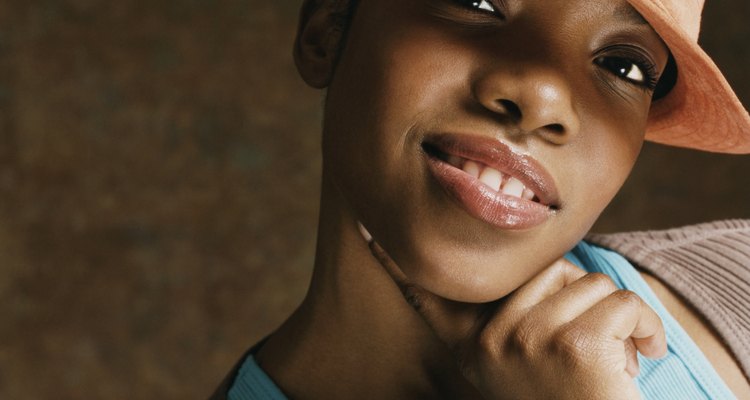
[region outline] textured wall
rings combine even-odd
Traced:
[[[208,394],[240,352],[274,327],[297,304],[306,286],[313,257],[320,161],[318,151],[321,94],[306,88],[296,76],[289,54],[299,0],[200,1],[7,0],[0,3],[0,399],[157,398],[201,398]],[[715,156],[648,146],[632,180],[598,225],[599,230],[663,227],[724,217],[750,217],[750,188],[747,184],[750,158]],[[713,0],[707,6],[705,43],[743,97],[750,101],[750,83],[743,72],[749,70],[750,5],[746,0]]]

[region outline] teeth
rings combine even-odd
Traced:
[[[463,171],[475,178],[479,178],[480,174],[482,170],[482,166],[476,162],[469,160],[468,160],[464,163],[463,170]]]
[[[449,163],[455,166],[459,165],[463,161],[462,170],[466,173],[479,180],[486,185],[494,190],[506,195],[525,199],[531,201],[536,197],[535,193],[529,189],[519,180],[513,177],[505,176],[506,180],[503,185],[504,175],[500,171],[471,160],[463,160],[456,157],[457,161],[451,156],[448,160]]]
[[[502,192],[503,194],[516,197],[521,197],[524,191],[525,187],[517,178],[511,177],[506,183],[503,187]]]
[[[478,179],[496,191],[499,191],[502,181],[502,174],[498,171],[492,168],[486,167]]]

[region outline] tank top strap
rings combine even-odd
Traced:
[[[621,255],[613,251],[596,246],[586,242],[582,242],[566,255],[567,259],[588,272],[597,272],[609,275],[619,288],[633,291],[641,297],[661,318],[664,325],[668,347],[667,356],[657,360],[648,359],[639,354],[640,374],[636,379],[639,388],[644,399],[734,399],[735,397],[695,343],[669,313],[633,265]]]

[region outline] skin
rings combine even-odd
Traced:
[[[501,15],[478,12],[455,0],[363,0],[347,31],[336,16],[347,2],[309,0],[304,6],[294,55],[301,75],[312,87],[327,88],[322,148],[324,163],[318,245],[313,280],[303,304],[269,339],[255,358],[290,398],[503,398],[510,394],[514,398],[633,398],[634,350],[658,357],[665,347],[660,320],[634,294],[617,290],[608,278],[587,275],[557,260],[581,239],[626,179],[641,149],[652,92],[596,62],[603,57],[649,60],[657,76],[667,63],[668,51],[654,31],[623,1],[589,0],[507,1]],[[552,217],[539,226],[523,230],[503,230],[472,217],[440,189],[427,171],[422,139],[435,131],[492,137],[539,161],[554,176],[562,201]],[[360,220],[378,242],[363,240],[357,228]],[[513,116],[506,104],[514,104],[523,117]]]
[[[652,93],[614,76],[592,63],[606,46],[626,44],[639,47],[662,70],[667,60],[667,50],[651,28],[614,14],[610,2],[508,2],[510,23],[504,24],[498,17],[471,15],[451,1],[407,1],[362,2],[350,30],[346,50],[342,53],[329,86],[323,137],[324,169],[351,204],[359,218],[415,283],[443,297],[466,302],[486,302],[505,296],[575,245],[587,232],[629,174],[641,148]],[[536,228],[519,231],[500,230],[474,218],[438,190],[426,172],[421,144],[426,134],[446,132],[495,137],[536,158],[553,175],[563,203],[550,221]],[[511,121],[503,107],[497,105],[502,99],[514,102],[524,115],[520,121]],[[489,26],[478,28],[476,19]]]

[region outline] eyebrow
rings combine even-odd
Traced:
[[[614,13],[615,17],[640,25],[647,25],[648,21],[636,10],[628,4],[626,4],[615,8]]]

